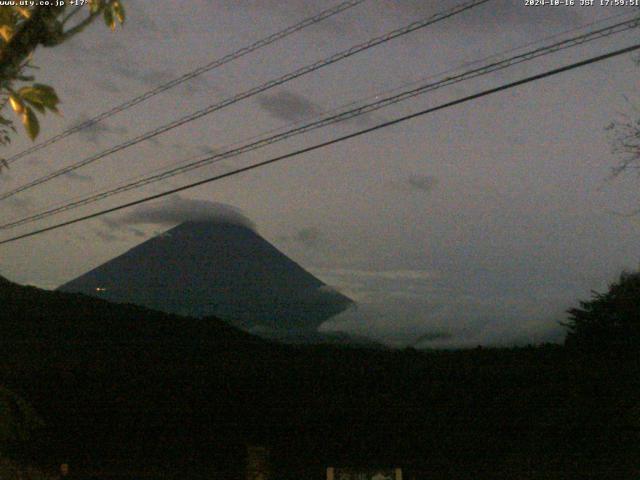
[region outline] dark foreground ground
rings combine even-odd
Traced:
[[[9,453],[23,461],[50,469],[59,463],[68,462],[78,478],[243,478],[247,444],[268,446],[273,479],[324,478],[326,466],[403,466],[405,479],[481,479],[640,478],[640,355],[632,352],[579,353],[556,346],[513,349],[483,349],[453,352],[388,351],[331,347],[288,347],[262,341],[233,329],[215,319],[196,320],[170,316],[131,306],[118,306],[85,297],[0,284],[0,381],[29,401],[46,423],[29,441],[14,446]]]

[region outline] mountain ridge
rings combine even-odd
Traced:
[[[60,286],[57,290],[72,293],[82,293],[115,302],[136,304],[165,312],[194,317],[216,316],[238,327],[246,329],[259,326],[280,330],[293,329],[314,330],[327,319],[341,312],[353,303],[351,299],[332,289],[308,272],[247,226],[218,221],[187,221],[136,246],[119,256]]]

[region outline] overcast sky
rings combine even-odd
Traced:
[[[361,333],[394,344],[420,343],[421,347],[525,343],[561,339],[564,311],[614,280],[621,270],[638,268],[640,218],[618,215],[640,206],[639,178],[608,179],[618,159],[612,155],[606,125],[639,104],[638,81],[640,71],[631,54],[477,100],[273,165],[188,191],[162,202],[87,222],[0,247],[0,274],[15,281],[52,289],[194,214],[223,203],[253,224],[264,237],[312,273],[357,301],[359,308],[345,312],[321,328]],[[614,7],[526,7],[523,0],[492,1],[455,17],[370,50],[147,141],[0,203],[0,221],[10,221],[204,154],[215,152],[293,123],[313,120],[324,112],[394,90],[453,69],[462,70],[470,62],[567,31],[561,38],[586,31],[593,22],[632,11]],[[61,47],[36,52],[37,80],[55,86],[63,101],[63,116],[44,119],[42,140],[130,98],[339,2],[300,0],[205,0],[128,0],[126,28],[113,33],[100,24]],[[404,0],[370,0],[359,6],[189,82],[21,160],[0,177],[0,191],[4,191],[297,68],[461,2]],[[573,61],[634,43],[640,36],[638,29],[431,93],[358,119],[212,165],[87,207],[0,234],[4,238],[230,170]],[[31,145],[18,137],[4,155],[9,156]]]

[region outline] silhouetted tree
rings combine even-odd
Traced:
[[[566,346],[575,346],[592,349],[611,348],[640,348],[640,271],[636,272],[623,272],[618,281],[610,285],[609,290],[605,293],[592,292],[592,299],[588,301],[580,301],[580,307],[568,310],[569,318],[568,322],[561,324],[569,329],[565,340]]]
[[[42,421],[31,406],[18,395],[0,384],[0,455],[4,452],[7,447],[13,444],[27,441],[30,437],[31,433],[42,426]]]
[[[620,161],[612,170],[613,178],[628,172],[637,172],[640,167],[640,112],[634,108],[633,114],[623,114],[617,119],[610,123],[606,128],[611,134],[612,153],[619,157]],[[634,213],[639,213],[637,209]]]
[[[23,466],[11,460],[0,457],[0,477],[4,480],[56,480],[55,476],[44,472],[36,468]]]

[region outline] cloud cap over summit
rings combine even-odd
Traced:
[[[114,219],[107,219],[103,222],[108,226],[115,228],[140,224],[151,224],[165,226],[173,226],[187,221],[198,222],[210,222],[225,223],[244,227],[256,231],[256,225],[239,209],[230,205],[212,201],[184,198],[179,195],[174,195],[163,201],[141,206]]]

